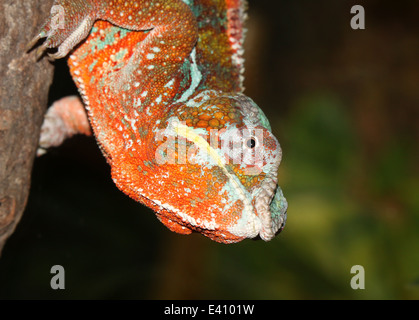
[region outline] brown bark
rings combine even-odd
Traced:
[[[46,59],[36,62],[34,54],[28,54],[24,51],[26,45],[35,35],[44,20],[48,15],[52,0],[44,1],[0,0],[0,158],[0,254],[6,240],[12,234],[24,211],[29,191],[31,170],[38,142],[40,128],[47,103],[49,87],[52,81],[53,67]]]

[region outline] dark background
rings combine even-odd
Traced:
[[[415,1],[354,1],[312,0],[284,1],[252,0],[250,4],[246,50],[246,94],[253,98],[266,113],[283,149],[283,161],[280,168],[279,182],[289,203],[287,224],[283,232],[270,242],[248,240],[232,245],[218,244],[198,234],[183,236],[170,232],[155,217],[152,211],[126,197],[113,185],[108,167],[93,138],[76,137],[35,161],[30,198],[21,223],[6,245],[0,263],[0,298],[88,299],[92,298],[211,299],[419,299],[419,196],[418,144],[419,132],[419,3]],[[76,92],[63,60],[57,63],[55,82],[50,92],[50,102]],[[55,291],[50,288],[51,267],[58,264],[65,267],[66,289]],[[352,30],[350,8],[359,3],[366,10],[366,30]],[[350,286],[352,265],[362,265],[365,269],[365,290],[353,290]]]

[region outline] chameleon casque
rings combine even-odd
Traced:
[[[40,146],[45,148],[54,145],[54,134],[64,137],[77,133],[89,134],[92,130],[103,153],[111,167],[113,181],[124,193],[154,210],[159,220],[171,230],[181,234],[189,234],[195,230],[218,242],[231,243],[258,236],[268,242],[285,226],[287,203],[277,183],[277,171],[283,154],[278,141],[272,134],[268,120],[258,106],[243,94],[243,49],[245,10],[246,2],[240,0],[56,0],[49,18],[29,45],[33,46],[45,38],[38,50],[38,56],[48,49],[57,49],[47,54],[54,59],[67,57],[71,74],[80,92],[84,105],[77,99],[63,98],[65,102],[54,104],[48,111],[42,130]],[[62,27],[57,27],[57,12],[65,13]]]

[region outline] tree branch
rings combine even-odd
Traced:
[[[53,1],[28,1],[0,0],[0,79],[1,83],[0,88],[0,242],[0,254],[5,242],[15,230],[17,224],[20,220],[26,204],[30,185],[30,179],[33,162],[38,143],[39,133],[48,99],[48,90],[52,81],[53,73],[53,66],[46,59],[36,62],[33,54],[26,54],[25,46],[38,30],[43,21],[47,17],[49,9]]]

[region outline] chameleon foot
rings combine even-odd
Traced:
[[[84,134],[89,136],[92,134],[85,110],[79,98],[75,96],[69,96],[56,101],[48,110],[45,116],[41,131],[39,145],[37,152],[38,156],[45,154],[48,148],[58,146],[62,144],[64,140],[76,134]]]
[[[86,1],[78,1],[56,0],[51,10],[51,14],[38,33],[27,45],[27,52],[40,41],[38,40],[45,39],[41,46],[36,49],[36,58],[40,59],[47,49],[55,48],[58,50],[54,53],[47,53],[51,60],[65,57],[77,44],[87,37],[96,18],[92,5]]]

